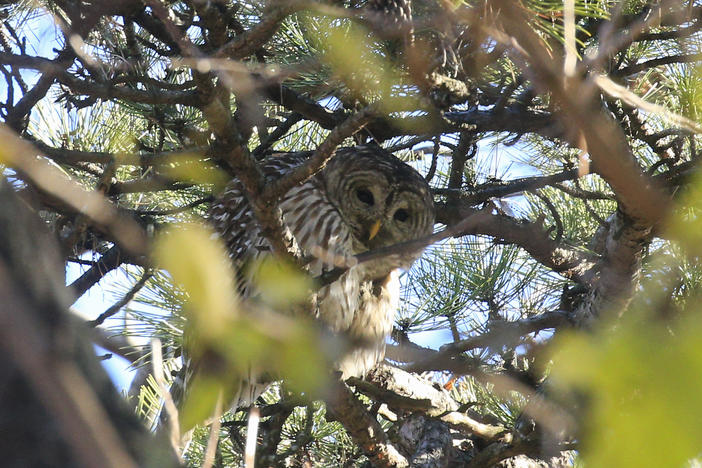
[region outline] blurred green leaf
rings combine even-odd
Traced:
[[[210,230],[199,224],[187,224],[175,229],[170,229],[155,240],[154,257],[158,263],[170,272],[176,282],[182,285],[188,293],[188,312],[191,323],[202,337],[216,337],[222,333],[238,312],[236,307],[238,302],[235,291],[233,276],[226,249],[222,242]]]
[[[687,460],[699,455],[702,441],[702,408],[699,404],[699,390],[702,386],[702,349],[699,345],[699,338],[702,333],[702,319],[694,316],[687,317],[673,329],[661,322],[646,320],[644,314],[632,314],[612,331],[602,331],[596,335],[572,334],[560,338],[554,358],[553,377],[556,386],[585,391],[590,398],[588,408],[584,415],[587,431],[583,438],[583,458],[588,466],[645,467],[682,467]]]
[[[336,20],[320,21],[322,26],[317,28],[314,42],[321,52],[321,60],[331,68],[334,75],[348,87],[357,99],[365,103],[378,102],[383,112],[387,114],[421,108],[419,101],[404,75],[385,57],[379,44],[370,39],[371,35],[366,29],[354,24]]]
[[[697,175],[695,180],[687,187],[685,192],[677,203],[679,207],[669,221],[667,226],[668,236],[680,243],[682,247],[692,254],[697,255],[702,254],[702,177]]]
[[[189,356],[196,364],[194,377],[190,382],[181,417],[182,428],[186,430],[212,415],[220,390],[224,394],[225,405],[231,405],[243,380],[259,378],[263,375],[286,379],[295,390],[317,395],[327,375],[327,362],[314,326],[302,319],[289,317],[296,304],[309,296],[312,283],[310,279],[293,267],[271,258],[256,264],[253,278],[260,301],[249,301],[246,306],[240,305],[235,289],[232,270],[226,250],[221,241],[202,225],[188,224],[164,233],[156,240],[154,254],[160,265],[168,270],[177,284],[181,285],[187,294],[184,311],[188,319],[186,346]]]
[[[299,302],[310,296],[314,283],[311,278],[292,265],[280,261],[272,257],[265,257],[250,266],[253,276],[253,281],[265,302],[277,308]]]

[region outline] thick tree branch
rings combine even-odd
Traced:
[[[365,380],[356,378],[348,379],[348,383],[354,386],[361,392],[379,401],[385,402],[391,409],[399,411],[403,410],[420,411],[430,417],[443,421],[455,428],[489,441],[507,430],[503,427],[483,423],[459,411],[460,406],[449,394],[446,390],[437,388],[433,383],[422,379],[415,375],[397,368],[386,365],[379,365],[370,371]]]
[[[391,444],[387,436],[376,419],[371,416],[360,401],[354,396],[346,385],[340,382],[335,385],[333,393],[327,400],[327,411],[344,426],[354,440],[358,444],[374,466],[380,468],[391,468],[409,467],[409,462]]]
[[[598,272],[596,282],[578,304],[572,314],[572,318],[575,323],[585,326],[592,326],[602,315],[611,314],[619,315],[624,311],[632,298],[641,273],[641,264],[645,251],[652,238],[652,227],[643,225],[624,215],[621,211],[617,211],[608,219],[608,225],[602,227],[595,237],[604,237],[599,243],[603,246],[602,258],[597,264],[595,268]]]

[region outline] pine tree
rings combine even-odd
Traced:
[[[181,362],[184,331],[194,319],[205,332],[202,339],[231,342],[229,368],[239,372],[242,352],[268,365],[280,378],[251,408],[211,411],[229,374],[202,385],[180,419],[199,423],[181,462],[188,466],[571,466],[677,466],[699,463],[701,352],[696,341],[702,326],[695,310],[700,290],[700,189],[697,146],[700,131],[702,6],[699,2],[581,0],[255,1],[92,2],[46,0],[2,3],[0,66],[5,79],[0,95],[3,220],[15,218],[22,229],[0,229],[0,274],[34,327],[12,325],[12,314],[0,311],[0,325],[21,339],[0,340],[9,364],[0,368],[0,415],[28,411],[21,434],[37,434],[65,464],[113,463],[129,459],[139,466],[173,464],[163,442],[132,426],[132,412],[153,432]],[[200,226],[210,203],[233,176],[243,181],[251,199],[267,206],[258,166],[273,152],[310,150],[317,155],[343,145],[378,143],[422,172],[434,191],[438,234],[402,279],[403,297],[385,362],[363,378],[337,383],[320,357],[330,346],[325,332],[296,323],[282,335],[270,319],[243,312],[232,318],[223,310],[225,258]],[[72,417],[43,396],[49,382],[80,409],[80,390],[66,384],[65,365],[49,375],[23,356],[37,326],[53,338],[43,357],[55,352],[78,369],[108,416],[99,422],[122,444],[85,446],[76,435],[95,429],[83,415]],[[83,326],[57,327],[41,306],[67,317],[67,302],[41,293],[56,283],[38,274],[44,258],[39,224],[27,220],[26,206],[50,229],[65,268],[82,267],[82,274],[65,289],[76,299],[94,287],[115,296],[115,304]],[[60,334],[67,333],[131,360],[137,372],[123,408],[108,390],[89,353],[63,354]],[[267,301],[280,307],[314,284],[299,268],[271,269]],[[17,466],[39,465],[26,438],[4,451]],[[56,442],[32,425],[49,419]],[[274,237],[278,228],[269,217],[258,220]],[[256,430],[254,450],[246,440]]]

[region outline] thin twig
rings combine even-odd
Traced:
[[[535,194],[546,206],[550,212],[553,218],[556,225],[556,234],[553,241],[560,242],[562,238],[564,230],[562,219],[555,206],[548,197],[543,194],[539,192],[535,192]]]
[[[221,425],[221,421],[223,401],[222,389],[220,389],[217,400],[211,425],[203,462],[202,468],[211,468],[213,465],[218,444]]]
[[[181,458],[181,446],[179,420],[178,410],[166,383],[163,370],[164,370],[161,346],[161,341],[157,338],[152,338],[151,343],[152,354],[153,376],[157,383],[159,390],[164,401],[164,409],[168,415],[169,437],[171,445],[176,454]]]
[[[559,173],[550,175],[519,178],[507,182],[481,185],[476,187],[470,191],[454,189],[433,189],[434,195],[440,195],[453,196],[458,195],[461,200],[471,205],[482,203],[493,198],[500,198],[527,191],[533,191],[543,187],[557,184],[564,181],[578,179],[578,169],[570,169]]]
[[[435,174],[437,168],[439,151],[440,151],[440,138],[438,136],[434,138],[432,154],[431,164],[429,169],[425,177],[427,183],[431,182]]]
[[[245,468],[254,468],[256,451],[256,444],[260,418],[260,412],[257,406],[252,406],[249,412],[249,416],[247,424],[247,430],[245,450]]]
[[[182,206],[169,209],[161,210],[136,210],[136,213],[140,215],[157,216],[162,216],[176,214],[186,211],[202,204],[211,202],[214,200],[214,196],[210,195],[196,200],[186,204]]]
[[[93,320],[88,322],[89,325],[94,327],[100,325],[108,318],[114,315],[130,302],[152,276],[151,272],[147,270],[129,291],[118,301]]]

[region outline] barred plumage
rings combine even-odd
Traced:
[[[353,148],[341,148],[325,168],[302,184],[289,190],[279,203],[285,225],[302,255],[315,257],[306,267],[313,277],[334,269],[333,256],[346,257],[377,248],[420,237],[431,233],[434,221],[433,203],[428,185],[415,170],[377,146],[360,146]],[[354,349],[336,364],[343,377],[361,376],[383,358],[386,338],[390,332],[399,298],[398,268],[408,268],[420,253],[416,252],[362,263],[349,269],[335,281],[318,290],[311,301],[312,309],[307,312],[323,322],[334,332],[344,333],[354,341],[363,342],[364,346]],[[257,295],[248,264],[271,253],[270,245],[262,234],[238,180],[233,180],[210,209],[209,220],[226,244],[235,269],[240,272],[247,271],[239,279],[239,288],[243,299]],[[273,155],[264,162],[262,169],[266,178],[270,181],[280,178],[305,161],[310,152]],[[254,371],[235,404],[250,403],[266,386]]]
[[[382,14],[388,23],[406,23],[411,22],[412,18],[411,5],[409,0],[369,0],[366,5],[366,8],[370,11]]]

